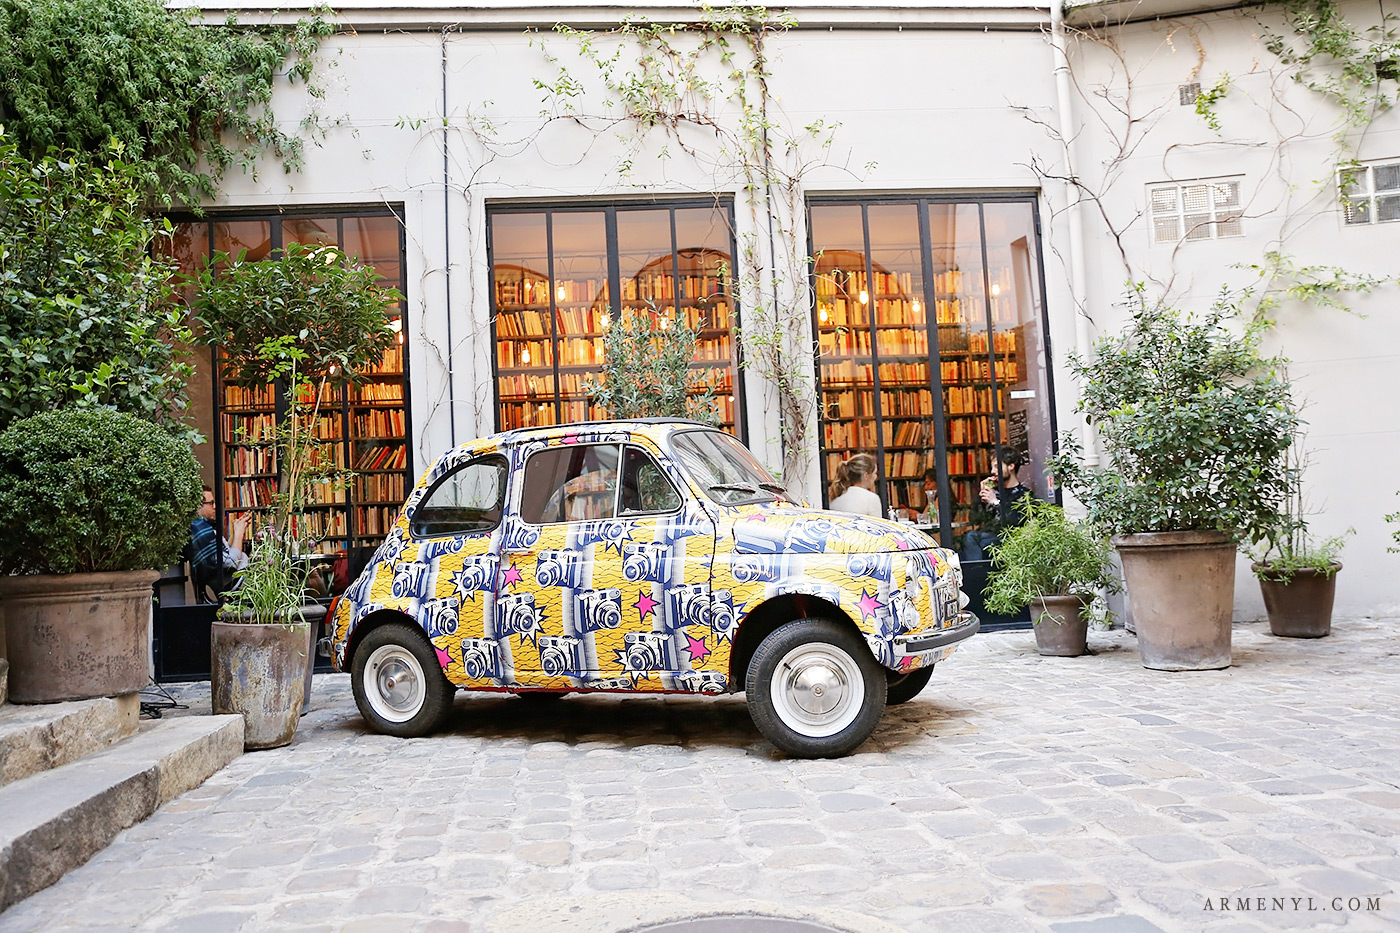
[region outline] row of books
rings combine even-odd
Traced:
[[[1008,354],[1015,353],[1017,349],[1017,331],[1013,329],[1006,330],[993,330],[992,335],[992,347],[997,354]],[[987,353],[988,345],[986,332],[980,331],[968,335],[968,349],[975,353]]]
[[[347,491],[343,483],[333,482],[312,482],[307,489],[307,503],[313,505],[343,504],[347,502]]]
[[[355,387],[353,396],[356,401],[378,403],[403,403],[403,384],[383,383],[376,383],[370,382]]]
[[[276,452],[272,446],[225,446],[224,475],[230,477],[257,474],[275,474],[278,470]]]
[[[819,270],[815,277],[815,290],[819,297],[836,296],[842,294],[856,296],[861,290],[870,292],[865,269],[844,269],[837,268],[829,270]],[[915,290],[912,272],[896,272],[880,271],[873,274],[874,293],[886,295],[911,294]]]
[[[974,414],[989,413],[992,409],[993,397],[991,387],[957,386],[944,387],[944,410],[951,414]],[[1000,411],[1005,409],[1005,398],[1003,397],[999,406]]]
[[[400,508],[389,506],[362,506],[354,509],[357,536],[374,537],[380,537],[387,534],[393,527],[399,516]]]
[[[524,374],[503,374],[498,377],[498,392],[503,397],[510,397],[514,399],[529,398],[554,399],[554,378],[552,372],[546,371],[540,375]],[[573,374],[575,379],[581,378],[577,374]]]
[[[395,345],[386,350],[377,364],[368,370],[369,374],[376,375],[401,375],[403,371],[403,350],[402,346]]]
[[[397,438],[405,436],[406,429],[405,416],[403,410],[388,409],[362,412],[353,415],[353,429],[356,436],[370,438]]]
[[[274,386],[270,385],[253,387],[225,384],[224,389],[224,403],[227,408],[272,408],[275,404]]]
[[[387,501],[402,502],[405,497],[405,476],[401,473],[381,473],[357,476],[354,481],[354,488],[357,499],[365,501]]]
[[[543,367],[552,365],[552,340],[502,340],[497,343],[498,350],[497,361],[500,368]]]
[[[516,272],[497,270],[495,284],[497,308],[504,309],[513,305],[547,305],[553,300],[556,304],[568,302],[594,302],[601,293],[606,295],[606,281],[600,278],[584,279],[559,279],[552,291],[548,279],[541,274],[521,276]]]
[[[228,510],[270,507],[277,492],[277,480],[269,478],[259,478],[224,482],[224,508]]]
[[[358,471],[402,470],[407,468],[407,454],[406,447],[402,444],[377,444],[368,447],[359,454],[354,469]]]
[[[941,362],[940,369],[943,382],[989,381],[990,373],[995,372],[996,381],[1002,383],[1013,383],[1019,381],[1019,367],[1016,359],[998,359],[994,368],[990,366],[987,359],[974,356],[963,360]]]
[[[319,541],[328,538],[345,538],[348,534],[348,522],[345,510],[318,510],[291,516],[291,529],[296,536],[304,539],[308,538]]]
[[[221,418],[222,436],[226,443],[239,444],[256,444],[269,442],[275,439],[275,420],[273,414],[248,414],[222,413]]]

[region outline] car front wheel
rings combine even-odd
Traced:
[[[934,667],[930,666],[902,674],[891,673],[887,675],[887,705],[897,705],[907,702],[915,697],[926,687],[930,680],[933,672]]]
[[[779,749],[791,755],[810,758],[837,757],[850,753],[872,734],[886,705],[886,681],[884,669],[877,663],[860,635],[849,627],[826,619],[803,619],[781,626],[764,639],[750,661],[746,681],[746,696],[749,713],[759,731]]]
[[[455,689],[442,673],[434,651],[421,631],[407,624],[395,622],[379,626],[367,634],[355,651],[352,669],[352,690],[361,715],[374,731],[403,738],[422,736],[436,730],[444,723],[451,710]]]

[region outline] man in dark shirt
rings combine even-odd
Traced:
[[[997,448],[992,474],[982,481],[979,494],[985,510],[979,526],[965,533],[960,554],[965,561],[985,560],[990,558],[987,550],[1000,542],[1003,530],[1024,523],[1024,515],[1015,505],[1021,498],[1031,493],[1031,489],[1020,481],[1018,470],[1026,463],[1026,456],[1022,451],[1004,445]]]
[[[232,542],[222,537],[214,523],[216,516],[216,504],[212,488],[204,486],[203,501],[197,517],[190,524],[191,539],[188,551],[192,577],[198,598],[205,599],[204,586],[212,587],[216,595],[221,595],[231,587],[233,574],[247,565],[248,559],[242,548],[249,520],[245,514],[234,521]]]

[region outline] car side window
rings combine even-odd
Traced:
[[[440,479],[416,507],[411,523],[411,533],[417,537],[430,537],[487,532],[495,528],[502,519],[507,475],[509,469],[507,460],[498,454],[468,462]]]
[[[621,484],[619,514],[623,516],[673,512],[679,509],[682,503],[680,495],[655,460],[643,449],[633,446],[626,446],[624,454]]]
[[[521,521],[531,524],[569,522],[611,518],[615,515],[620,451],[618,445],[570,445],[540,451],[532,455],[525,466],[520,512]]]

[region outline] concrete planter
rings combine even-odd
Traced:
[[[310,623],[262,624],[213,622],[211,633],[211,699],[214,714],[241,714],[245,722],[244,748],[248,750],[280,747],[292,742],[301,716],[309,657],[308,648]]]
[[[1330,634],[1337,572],[1342,568],[1340,562],[1334,562],[1334,570],[1331,574],[1309,569],[1296,571],[1288,582],[1259,580],[1272,634],[1282,637],[1309,638],[1325,637]],[[1257,563],[1254,567],[1256,574],[1261,568]]]
[[[1120,556],[1132,609],[1143,666],[1155,670],[1182,671],[1223,669],[1231,664],[1231,635],[1236,547],[1224,533],[1210,531],[1145,533],[1115,536],[1112,541]]]
[[[8,678],[9,701],[16,703],[48,703],[133,693],[146,685],[148,679],[147,660],[153,585],[159,574],[156,570],[0,577],[0,605],[4,613],[5,644],[10,667]]]
[[[1041,656],[1064,657],[1077,657],[1086,653],[1088,622],[1082,613],[1088,601],[1076,596],[1052,596],[1038,599],[1032,608],[1032,618],[1038,651]]]

